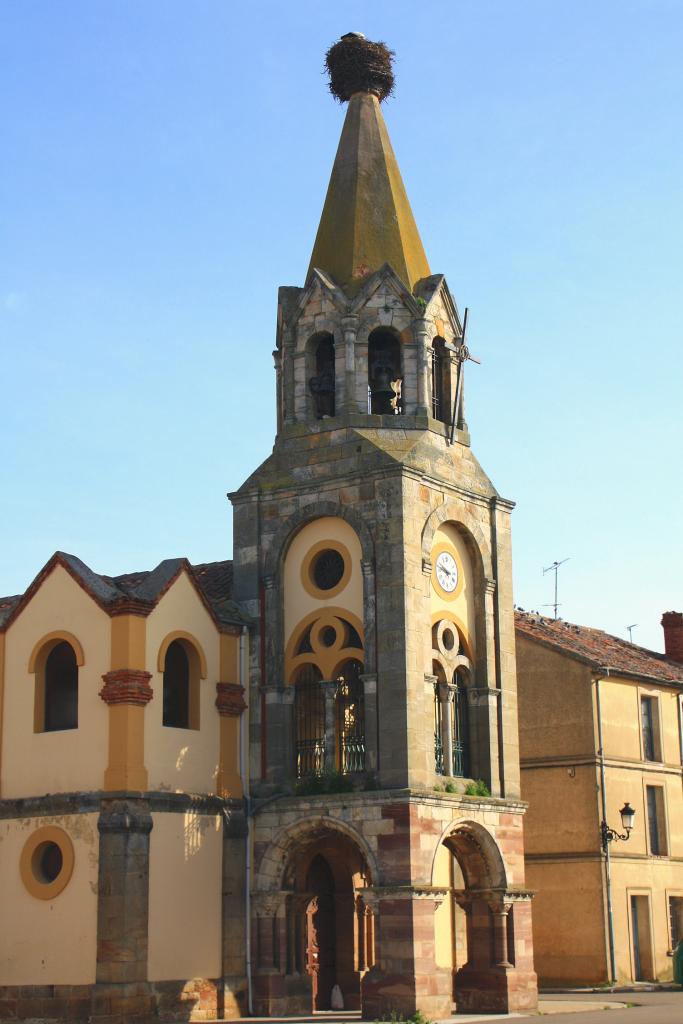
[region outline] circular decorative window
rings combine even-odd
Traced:
[[[20,857],[20,873],[26,889],[34,896],[40,899],[52,899],[61,893],[68,883],[72,875],[74,863],[74,854],[73,845],[67,833],[58,827],[46,826],[33,833],[25,843]]]
[[[337,632],[335,628],[331,626],[326,626],[321,630],[320,637],[321,641],[325,647],[331,647],[335,644],[337,637]]]
[[[322,550],[314,559],[311,566],[311,577],[316,587],[321,590],[326,591],[333,589],[341,580],[344,574],[344,560],[339,551],[331,548]]]
[[[337,595],[348,584],[351,574],[351,556],[346,547],[338,541],[323,541],[313,546],[304,558],[301,570],[302,583],[311,596],[321,599],[328,599]]]

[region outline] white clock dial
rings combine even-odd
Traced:
[[[456,588],[458,581],[458,570],[456,561],[449,552],[445,551],[439,554],[436,561],[436,577],[439,584],[444,591],[451,594]]]

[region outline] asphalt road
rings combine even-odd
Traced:
[[[662,991],[658,992],[627,992],[605,993],[605,1000],[635,1004],[629,1008],[553,1014],[544,1018],[549,1024],[683,1024],[683,991]],[[594,1002],[604,997],[594,994],[572,994],[559,995],[542,995],[541,999],[551,1001]],[[539,1023],[539,1016],[533,1016],[515,1018],[515,1024],[530,1022]]]

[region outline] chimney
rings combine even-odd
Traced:
[[[664,630],[664,636],[665,654],[671,659],[683,664],[683,613],[679,612],[670,611],[663,613],[661,623]]]

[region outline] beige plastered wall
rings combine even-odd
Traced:
[[[463,631],[473,657],[476,645],[475,622],[474,585],[470,556],[465,541],[456,527],[451,523],[445,522],[435,532],[432,545],[432,553],[446,546],[453,555],[458,566],[459,580],[455,593],[458,595],[452,599],[445,598],[438,589],[435,582],[436,574],[435,558],[432,557],[432,569],[430,591],[432,622],[436,616],[453,619]]]
[[[5,681],[2,754],[2,797],[7,798],[83,790],[97,790],[102,788],[108,748],[108,709],[99,696],[103,676],[110,668],[110,619],[61,566],[56,566],[15,621],[10,626],[6,635]],[[36,644],[43,637],[60,629],[72,634],[81,642],[86,663],[79,668],[78,729],[44,733],[34,733],[35,675],[28,671],[29,658]]]
[[[285,644],[287,644],[299,623],[314,611],[330,607],[338,607],[347,610],[363,622],[363,582],[361,566],[362,552],[360,542],[354,530],[345,520],[334,517],[322,517],[306,525],[295,536],[287,552],[284,570],[284,608]],[[337,540],[348,549],[351,559],[351,571],[348,581],[342,590],[327,599],[309,593],[303,585],[301,573],[302,565],[307,554],[318,543]]]
[[[221,905],[222,837],[220,816],[185,813],[154,813],[150,844],[149,912],[149,979],[153,981],[219,977],[221,973]]]
[[[98,848],[97,814],[76,815],[5,820],[0,822],[0,903],[2,918],[0,933],[0,985],[82,985],[94,983],[96,966]],[[60,827],[69,835],[74,848],[74,865],[71,879],[61,893],[51,900],[43,900],[30,895],[21,880],[19,867],[22,848],[34,831],[49,825]]]
[[[215,791],[219,754],[220,718],[215,705],[216,684],[219,680],[219,632],[187,575],[183,571],[164,595],[147,620],[147,670],[153,675],[150,683],[155,694],[145,709],[145,761],[148,771],[150,789],[210,793]],[[163,640],[176,630],[191,635],[199,644],[205,655],[207,668],[206,678],[200,680],[200,726],[199,730],[163,727],[163,672],[158,670],[158,656]]]
[[[527,885],[536,893],[532,905],[532,922],[535,969],[543,984],[564,983],[600,983],[607,979],[606,937],[602,893],[602,865],[597,857],[591,861],[576,861],[548,862],[528,861],[526,867]]]

